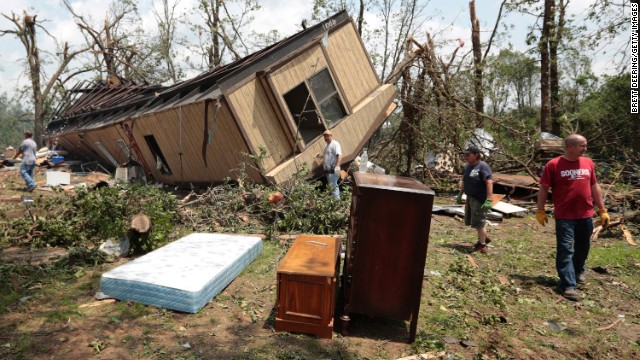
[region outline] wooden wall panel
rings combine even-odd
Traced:
[[[145,160],[151,169],[155,179],[164,183],[179,184],[184,182],[203,183],[220,183],[227,177],[237,178],[239,168],[241,163],[250,160],[241,154],[249,152],[226,106],[222,105],[216,114],[214,101],[209,104],[208,128],[205,128],[205,121],[204,114],[205,108],[204,101],[156,113],[148,114],[134,120],[133,133],[140,147]],[[145,135],[153,135],[160,148],[167,163],[171,170],[171,174],[162,174],[155,166],[156,162],[144,138]],[[213,126],[214,134],[212,140],[205,148],[205,156],[203,156],[203,144]],[[258,172],[251,170],[247,170],[249,177],[256,181],[263,181]],[[182,127],[179,123],[182,116]]]
[[[335,72],[334,76],[339,79],[345,93],[343,95],[352,107],[361,101],[373,91],[379,87],[380,83],[372,67],[367,54],[352,23],[350,23],[330,34],[327,50],[334,68]]]
[[[99,140],[118,165],[124,163],[128,160],[126,154],[117,143],[118,138],[125,140],[125,145],[129,142],[123,138],[125,132],[119,132],[117,128],[113,125],[109,125],[99,129],[90,131],[86,131],[83,137],[86,142],[86,146],[90,146],[100,157],[104,163],[109,165],[110,167],[113,166],[96,143]]]
[[[287,92],[322,69],[328,67],[324,54],[318,45],[314,47],[297,57],[287,64],[274,71],[270,76],[278,95],[282,96]]]
[[[264,169],[268,170],[273,168],[292,153],[293,149],[287,136],[289,130],[284,128],[272,106],[268,96],[259,80],[256,78],[226,96],[228,101],[236,115],[247,137],[247,141],[254,154],[259,154],[260,147],[265,147],[267,151],[267,157],[263,160],[263,164]]]

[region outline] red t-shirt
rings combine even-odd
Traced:
[[[560,219],[578,219],[589,218],[594,215],[594,209],[592,198],[591,186],[597,182],[593,160],[581,156],[577,161],[570,161],[560,156],[549,161],[546,165],[539,184],[551,187],[553,192],[553,197],[555,218]]]

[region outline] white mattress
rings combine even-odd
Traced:
[[[101,292],[110,297],[126,301],[134,301],[149,305],[186,312],[196,313],[229,284],[247,266],[259,255],[262,249],[262,240],[258,237],[223,234],[193,233],[103,274],[100,283]]]

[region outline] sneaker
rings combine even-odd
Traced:
[[[472,252],[479,252],[483,254],[487,254],[488,252],[488,247],[486,244],[482,244],[478,242],[473,246]]]
[[[34,185],[35,186],[30,186],[27,188],[26,189],[27,192],[33,192],[35,190],[36,186]]]
[[[579,296],[579,295],[575,289],[567,289],[563,291],[562,295],[567,299],[573,301],[578,301],[580,297]]]
[[[581,273],[577,275],[576,280],[577,284],[585,284],[586,282],[586,277],[584,273],[584,272]]]

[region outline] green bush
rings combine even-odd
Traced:
[[[128,186],[124,187],[102,187],[94,190],[86,189],[80,190],[73,197],[66,194],[54,197],[36,199],[35,206],[44,209],[35,216],[35,222],[31,223],[31,219],[21,218],[5,223],[6,230],[12,240],[30,238],[30,246],[35,247],[57,246],[66,247],[94,247],[109,239],[120,239],[129,234],[130,221],[134,215],[142,212],[151,218],[152,228],[148,233],[131,239],[131,249],[134,254],[148,252],[164,244],[176,221],[177,203],[174,196],[154,187],[144,186]]]
[[[341,192],[341,199],[337,200],[332,197],[329,191],[320,187],[315,183],[301,181],[282,191],[285,201],[282,207],[273,210],[278,214],[274,219],[273,225],[277,231],[298,233],[329,234],[343,232],[348,224],[348,214],[349,204],[351,197],[350,192],[347,188]],[[273,206],[267,202],[264,206]]]

